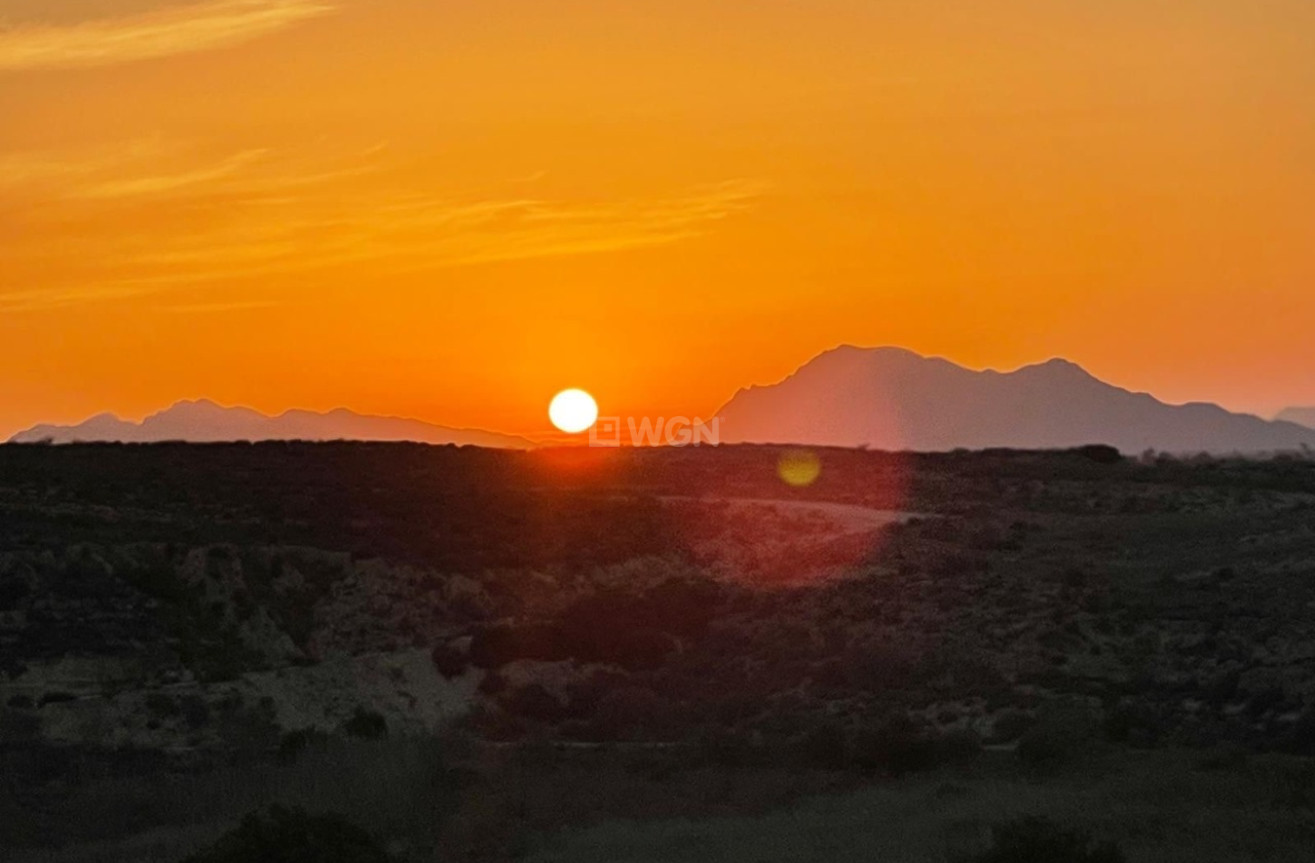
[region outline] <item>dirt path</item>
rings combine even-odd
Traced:
[[[921,517],[919,513],[897,510],[887,510],[875,509],[859,505],[820,501],[783,500],[770,498],[663,496],[659,500],[666,501],[711,504],[726,504],[733,507],[745,508],[768,507],[782,515],[815,516],[822,518],[842,528],[842,533],[867,533],[894,523],[902,523],[914,518]]]

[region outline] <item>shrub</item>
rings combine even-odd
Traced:
[[[0,741],[16,744],[26,744],[34,741],[39,737],[40,723],[40,718],[28,710],[0,710]]]
[[[1299,717],[1288,736],[1284,742],[1284,747],[1287,751],[1300,755],[1315,755],[1315,708],[1307,708]]]
[[[76,696],[70,693],[55,691],[57,692],[49,692],[43,695],[38,703],[41,708],[48,704],[68,702],[76,700]]]
[[[845,730],[837,723],[830,721],[818,725],[805,734],[800,742],[801,752],[808,765],[830,770],[839,770],[844,768],[849,760],[849,756]]]
[[[643,732],[663,724],[663,720],[670,715],[671,705],[651,689],[639,686],[621,686],[602,696],[598,701],[594,714],[594,725],[603,740],[625,739],[632,736],[643,736]]]
[[[343,726],[344,731],[351,736],[369,739],[377,739],[387,735],[387,722],[381,714],[358,706],[353,715]]]
[[[18,608],[20,601],[26,598],[31,592],[30,587],[26,581],[18,578],[9,578],[0,581],[0,611],[9,611]]]
[[[1235,745],[1226,745],[1209,752],[1196,763],[1196,768],[1200,770],[1221,770],[1225,771],[1238,770],[1246,766],[1250,753],[1246,749]]]
[[[469,658],[465,653],[449,643],[443,643],[435,646],[431,653],[431,658],[436,669],[443,678],[449,679],[461,676],[470,664]]]
[[[145,705],[152,715],[159,717],[170,717],[179,715],[181,710],[177,703],[168,694],[160,692],[151,692],[146,696]]]
[[[1078,708],[1056,707],[1044,712],[1038,716],[1037,722],[1019,738],[1016,753],[1019,759],[1027,764],[1037,766],[1054,764],[1074,758],[1092,745],[1095,740],[1095,725],[1091,717]]]
[[[1124,700],[1108,710],[1101,725],[1105,737],[1113,742],[1127,743],[1135,747],[1151,747],[1161,744],[1173,731],[1173,720],[1160,714],[1155,705],[1140,701]]]
[[[929,768],[936,763],[935,742],[927,737],[911,720],[904,716],[897,716],[874,728],[864,729],[855,734],[852,747],[852,756],[855,764],[864,772],[873,773],[883,771],[898,775]]]
[[[321,744],[327,741],[327,734],[313,727],[308,727],[287,732],[281,737],[277,756],[279,761],[283,763],[294,763],[302,752],[309,746],[313,744]]]
[[[851,756],[854,764],[861,770],[868,773],[885,772],[898,776],[913,772],[932,769],[947,763],[967,761],[980,752],[980,739],[972,731],[962,731],[940,734],[931,729],[921,728],[905,716],[898,715],[874,728],[864,729],[855,734],[851,746]]]
[[[998,826],[993,829],[993,845],[984,852],[970,859],[975,863],[1125,863],[1126,857],[1112,842],[1094,842],[1089,833],[1079,829],[1062,827],[1047,819],[1033,816]]]
[[[1094,444],[1077,447],[1072,452],[1097,464],[1116,464],[1121,462],[1123,458],[1119,450],[1112,446],[1101,444]]]
[[[990,739],[990,743],[1009,743],[1017,740],[1025,734],[1034,725],[1035,721],[1033,717],[1025,712],[1013,709],[1006,709],[997,716],[994,722]]]
[[[210,717],[210,709],[206,701],[199,695],[191,694],[183,698],[180,706],[180,710],[189,728],[195,730],[200,728],[208,722]]]
[[[264,814],[254,813],[247,816],[239,827],[222,837],[206,851],[188,857],[183,863],[392,863],[396,860],[368,832],[337,815],[311,815],[299,809],[289,809],[275,805]]]
[[[531,683],[524,686],[517,687],[503,692],[500,700],[502,706],[509,714],[536,722],[545,723],[553,723],[565,718],[567,712],[560,700],[540,684]]]
[[[697,767],[704,766],[719,768],[743,768],[756,762],[762,755],[762,748],[755,745],[748,736],[730,729],[713,727],[703,729],[694,740],[691,752],[692,765]]]

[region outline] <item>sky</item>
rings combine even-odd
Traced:
[[[1174,402],[1205,400],[1260,414],[1315,401],[1315,62],[1315,3],[1287,0],[565,0],[0,0],[0,437],[39,422],[74,422],[105,410],[136,419],[180,399],[203,397],[271,412],[338,407],[518,433],[545,431],[551,394],[572,385],[594,392],[606,416],[709,416],[740,387],[773,382],[835,344],[898,345],[974,367],[1006,369],[1063,355],[1104,380]]]

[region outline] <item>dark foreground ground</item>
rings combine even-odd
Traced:
[[[270,803],[341,815],[396,860],[1009,860],[994,826],[1030,816],[1033,845],[1073,829],[1116,843],[1128,861],[1311,860],[1315,838],[1315,461],[1116,459],[1107,451],[914,455],[821,449],[819,478],[804,488],[783,483],[778,467],[794,455],[772,447],[516,453],[403,445],[0,446],[0,857],[21,860],[183,860]],[[265,823],[299,825],[297,810]]]

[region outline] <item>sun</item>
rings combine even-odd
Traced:
[[[598,416],[598,407],[593,397],[588,393],[579,389],[567,389],[557,394],[552,400],[549,407],[549,416],[553,424],[562,431],[573,434],[582,432],[594,425]]]

